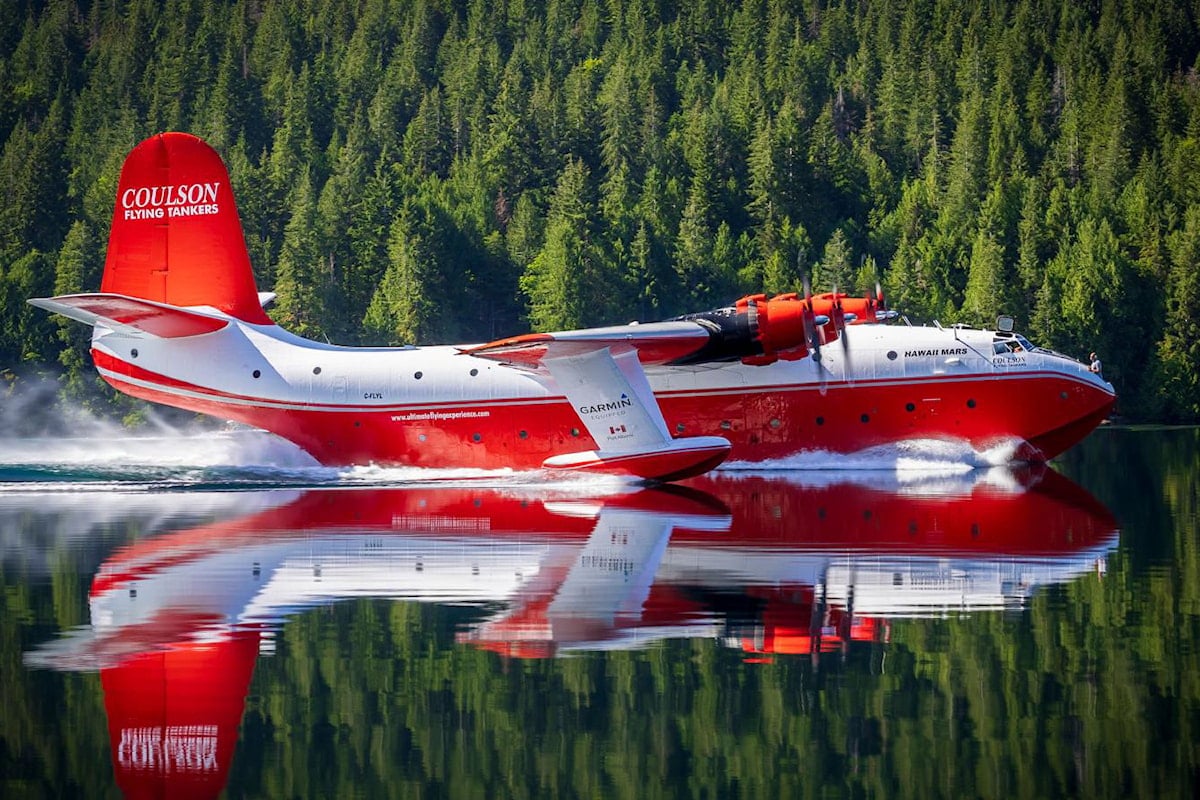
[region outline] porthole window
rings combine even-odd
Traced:
[[[423,373],[424,372],[418,371],[414,373],[414,379],[419,380],[423,377]]]
[[[520,439],[524,439],[528,438],[528,432],[525,430],[520,430],[518,435]]]
[[[252,373],[252,377],[256,379],[260,378],[261,376],[261,371],[256,369]]]
[[[731,430],[732,424],[730,420],[723,420],[720,424],[720,428],[723,430]]]
[[[825,424],[825,420],[823,416],[818,416],[815,421],[818,426],[822,426]]]
[[[968,399],[966,403],[967,407],[972,409],[976,407],[976,401],[973,399]]]
[[[911,402],[907,403],[906,403],[905,407],[906,411],[911,412],[915,411],[915,404]]]
[[[572,428],[571,431],[571,436],[576,437],[580,436],[580,430],[577,428]]]
[[[137,358],[139,354],[139,351],[135,348],[131,350],[131,357],[133,358]]]
[[[685,427],[684,423],[677,423],[675,427],[676,427],[676,431],[679,433],[683,433],[685,429]]]
[[[868,423],[870,419],[869,415],[865,413],[860,416],[861,423]]]
[[[772,429],[777,429],[782,426],[781,420],[774,418],[770,420],[769,424]]]
[[[1068,394],[1066,391],[1062,391],[1061,393],[1060,391],[1060,398],[1064,400],[1068,399]]]
[[[469,373],[470,376],[474,377],[478,375],[478,369],[476,368],[472,368]]]
[[[314,375],[318,375],[321,374],[321,367],[317,366],[318,367],[314,367],[312,371]]]
[[[893,350],[886,353],[888,359],[893,361],[897,359],[898,355],[896,351]]]
[[[472,440],[475,442],[480,442],[482,438],[481,434],[477,432],[472,435]]]

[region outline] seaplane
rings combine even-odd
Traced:
[[[275,324],[265,310],[274,295],[257,290],[226,166],[214,149],[190,133],[170,132],[153,136],[133,148],[121,170],[100,292],[29,299],[32,304],[93,326],[91,356],[105,382],[131,396],[263,429],[295,443],[322,464],[575,470],[621,473],[653,481],[673,481],[705,473],[723,462],[768,462],[812,451],[848,453],[907,440],[957,440],[980,450],[1006,447],[1015,461],[1045,461],[1078,442],[1105,419],[1116,400],[1113,386],[1076,359],[1033,345],[1006,323],[994,330],[894,324],[880,292],[860,298],[837,292],[746,296],[727,307],[655,322],[519,335],[484,343],[380,348],[345,347],[301,338]]]

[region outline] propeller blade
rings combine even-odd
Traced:
[[[804,294],[804,322],[805,332],[809,342],[809,347],[812,352],[812,360],[817,373],[820,394],[824,397],[827,389],[825,371],[821,363],[821,355],[820,351],[821,341],[820,331],[817,324],[812,299],[810,276],[804,272],[802,279]]]
[[[875,320],[880,322],[898,317],[898,312],[890,310],[887,307],[883,291],[880,282],[877,280],[875,284]]]
[[[849,380],[851,374],[850,353],[845,314],[842,301],[842,297],[839,293],[836,283],[833,288],[833,308],[832,313],[835,330],[841,342],[844,362],[843,367],[845,377]]]

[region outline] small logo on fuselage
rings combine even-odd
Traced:
[[[917,357],[965,355],[968,353],[968,349],[964,347],[959,348],[926,349],[914,350],[908,350],[904,352],[905,357]]]
[[[582,415],[593,416],[610,412],[616,412],[633,405],[633,401],[627,395],[622,394],[619,400],[615,400],[587,405],[582,405],[577,408],[578,413]]]

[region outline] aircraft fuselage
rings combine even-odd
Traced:
[[[580,413],[602,411],[617,429],[628,410],[600,389],[586,408],[576,409],[550,378],[463,353],[459,347],[347,348],[310,342],[271,325],[238,322],[204,335],[170,339],[135,337],[97,327],[92,354],[104,379],[133,396],[260,427],[297,443],[324,464],[368,463],[430,467],[537,468],[553,454],[596,448]],[[997,353],[993,331],[860,324],[845,330],[847,345],[833,344],[801,360],[751,366],[740,362],[646,368],[647,377],[672,436],[720,436],[732,443],[731,461],[763,461],[815,450],[847,452],[906,439],[956,439],[980,449],[1011,443],[1018,458],[1050,458],[1074,443],[1106,416],[1114,400],[1111,386],[1077,361],[1043,350]]]

